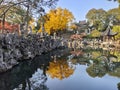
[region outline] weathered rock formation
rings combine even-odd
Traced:
[[[59,39],[54,39],[50,36],[44,36],[44,37],[39,34],[29,34],[26,36],[20,35],[22,36],[20,36],[16,34],[0,34],[0,72],[2,72],[6,71],[19,63],[20,60],[23,60],[33,58],[37,55],[41,55],[43,52],[47,52],[56,48],[60,47],[61,45],[61,40]]]

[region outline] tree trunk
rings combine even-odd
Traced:
[[[2,32],[3,34],[5,27],[5,13],[3,16],[2,27],[1,33]]]
[[[29,4],[27,7],[26,19],[26,30],[28,30],[29,18]]]

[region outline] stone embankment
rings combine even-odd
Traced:
[[[49,36],[45,35],[47,36],[42,36],[39,34],[31,34],[24,36],[22,35],[20,36],[16,34],[0,34],[0,73],[3,72],[4,72],[10,69],[14,66],[18,64],[21,61],[27,59],[31,59],[35,57],[36,55],[40,55],[45,52],[47,52],[51,50],[55,49],[61,46],[61,40],[59,39],[54,39],[53,37]]]
[[[102,40],[97,41],[93,40],[89,41],[91,40],[86,41],[88,40],[81,40],[77,39],[79,40],[75,39],[77,40],[68,40],[63,42],[66,44],[63,44],[69,48],[73,48],[76,49],[83,48],[87,46],[88,47],[101,48],[104,50],[104,49],[107,50],[120,50],[120,41],[119,40],[117,41],[106,41],[108,42],[104,41],[100,41]]]

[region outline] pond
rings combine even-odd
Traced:
[[[22,62],[11,70],[5,73],[0,74],[0,90],[120,90],[120,52],[115,50],[110,51],[106,50],[102,50],[101,48],[95,48],[95,49],[88,47],[79,49],[75,50],[69,49],[56,50],[48,53],[44,53],[44,54],[40,56],[36,56],[33,60],[29,60]]]

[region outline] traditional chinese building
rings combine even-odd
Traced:
[[[119,33],[115,32],[112,32],[112,30],[110,26],[109,25],[105,31],[101,33],[102,38],[103,36],[103,41],[108,41],[113,39],[114,40],[115,40],[115,36]]]
[[[3,26],[3,22],[4,21],[0,20],[0,31],[3,32],[8,32],[12,33],[15,32],[19,32],[20,27],[19,24],[12,24],[6,21],[5,21]]]
[[[85,33],[86,28],[87,30],[88,24],[86,21],[87,20],[82,20],[84,21],[79,21],[79,23],[76,23],[77,29],[79,32],[79,33],[83,33],[84,32]]]

